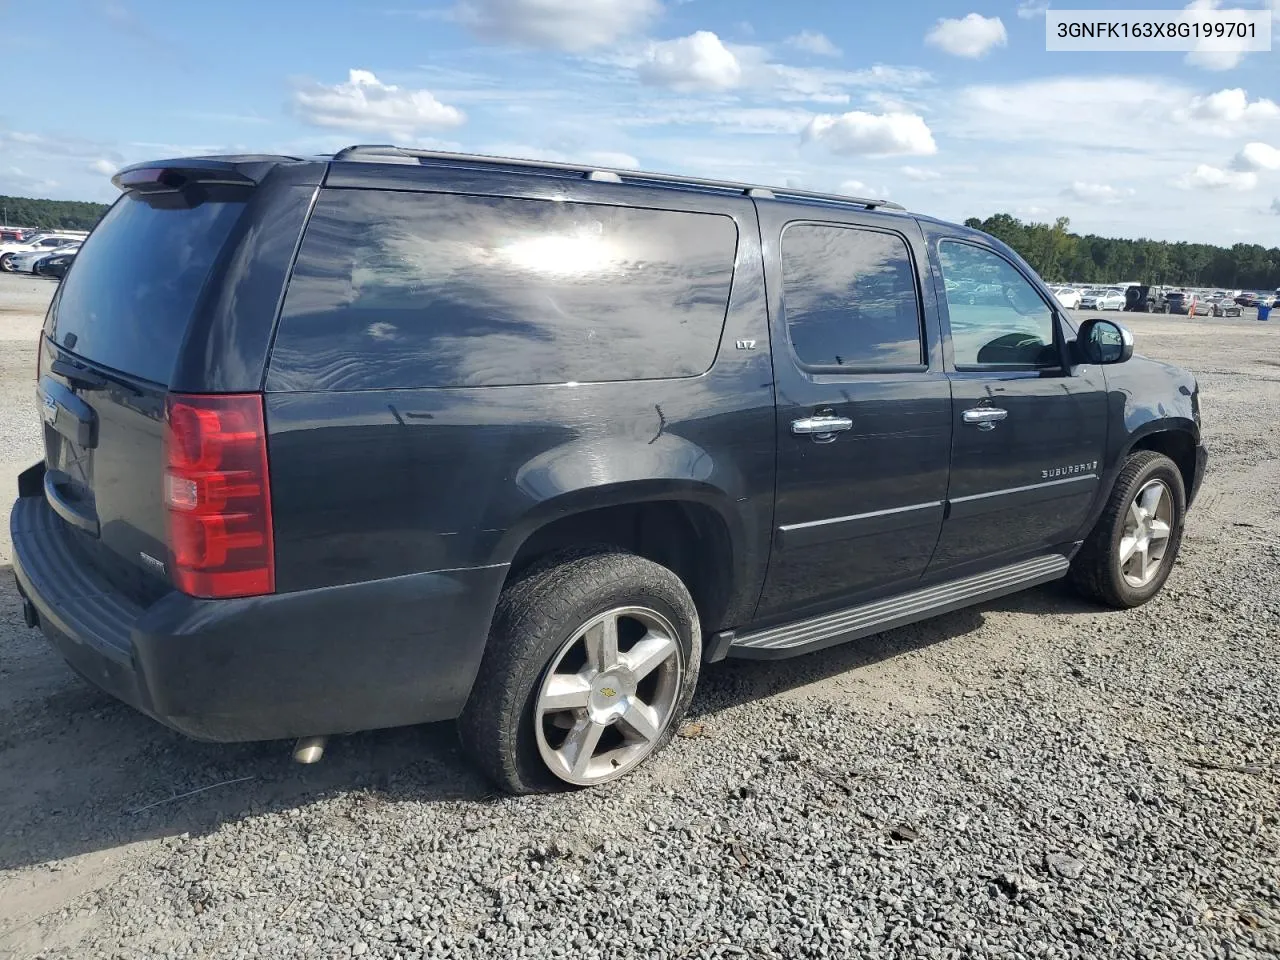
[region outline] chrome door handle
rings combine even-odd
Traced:
[[[851,430],[853,423],[850,418],[833,416],[815,416],[792,421],[792,433],[798,435],[808,435],[818,442],[829,442],[835,439],[835,433]]]
[[[965,410],[962,415],[963,422],[967,424],[976,424],[982,430],[993,430],[996,422],[1002,421],[1008,417],[1008,411],[1001,408],[991,407],[978,407]]]

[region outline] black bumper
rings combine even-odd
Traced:
[[[14,569],[20,592],[38,616],[40,627],[53,646],[77,672],[112,695],[161,722],[195,738],[219,741],[257,740],[345,732],[455,718],[462,710],[479,667],[493,609],[506,574],[506,566],[432,572],[313,590],[234,600],[199,600],[173,591],[148,606],[139,605],[115,589],[83,561],[70,538],[75,536],[39,496],[19,497],[10,516]]]

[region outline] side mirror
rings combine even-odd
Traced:
[[[1113,364],[1127,362],[1133,356],[1134,342],[1132,333],[1124,326],[1113,321],[1100,318],[1089,318],[1081,324],[1078,333],[1076,343],[1081,362],[1088,362],[1100,364]]]

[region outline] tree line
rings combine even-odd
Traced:
[[[0,223],[7,226],[47,229],[78,230],[91,230],[109,207],[100,203],[81,201],[65,201],[5,196],[0,196]]]
[[[1068,217],[1060,217],[1053,223],[1024,223],[1009,214],[997,214],[984,220],[969,218],[964,224],[995,236],[1013,248],[1048,282],[1116,283],[1131,280],[1164,285],[1269,291],[1280,287],[1280,248],[1241,243],[1228,248],[1205,244],[1138,239],[1132,240],[1070,233]]]

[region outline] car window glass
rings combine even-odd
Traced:
[[[944,241],[938,247],[944,277],[956,367],[991,366],[1050,367],[1058,365],[1059,359],[1054,346],[1053,313],[1036,290],[1008,261],[991,251],[968,243]]]
[[[270,381],[279,390],[505,385],[692,377],[704,373],[714,361],[724,324],[735,261],[738,228],[731,216],[569,202],[406,192],[328,189],[322,193],[306,232],[289,288],[271,361]]]
[[[806,365],[817,367],[895,367],[920,365],[923,357],[919,307],[915,274],[907,245],[900,235],[834,225],[794,224],[785,229],[782,240],[783,298],[788,335],[797,358]]]

